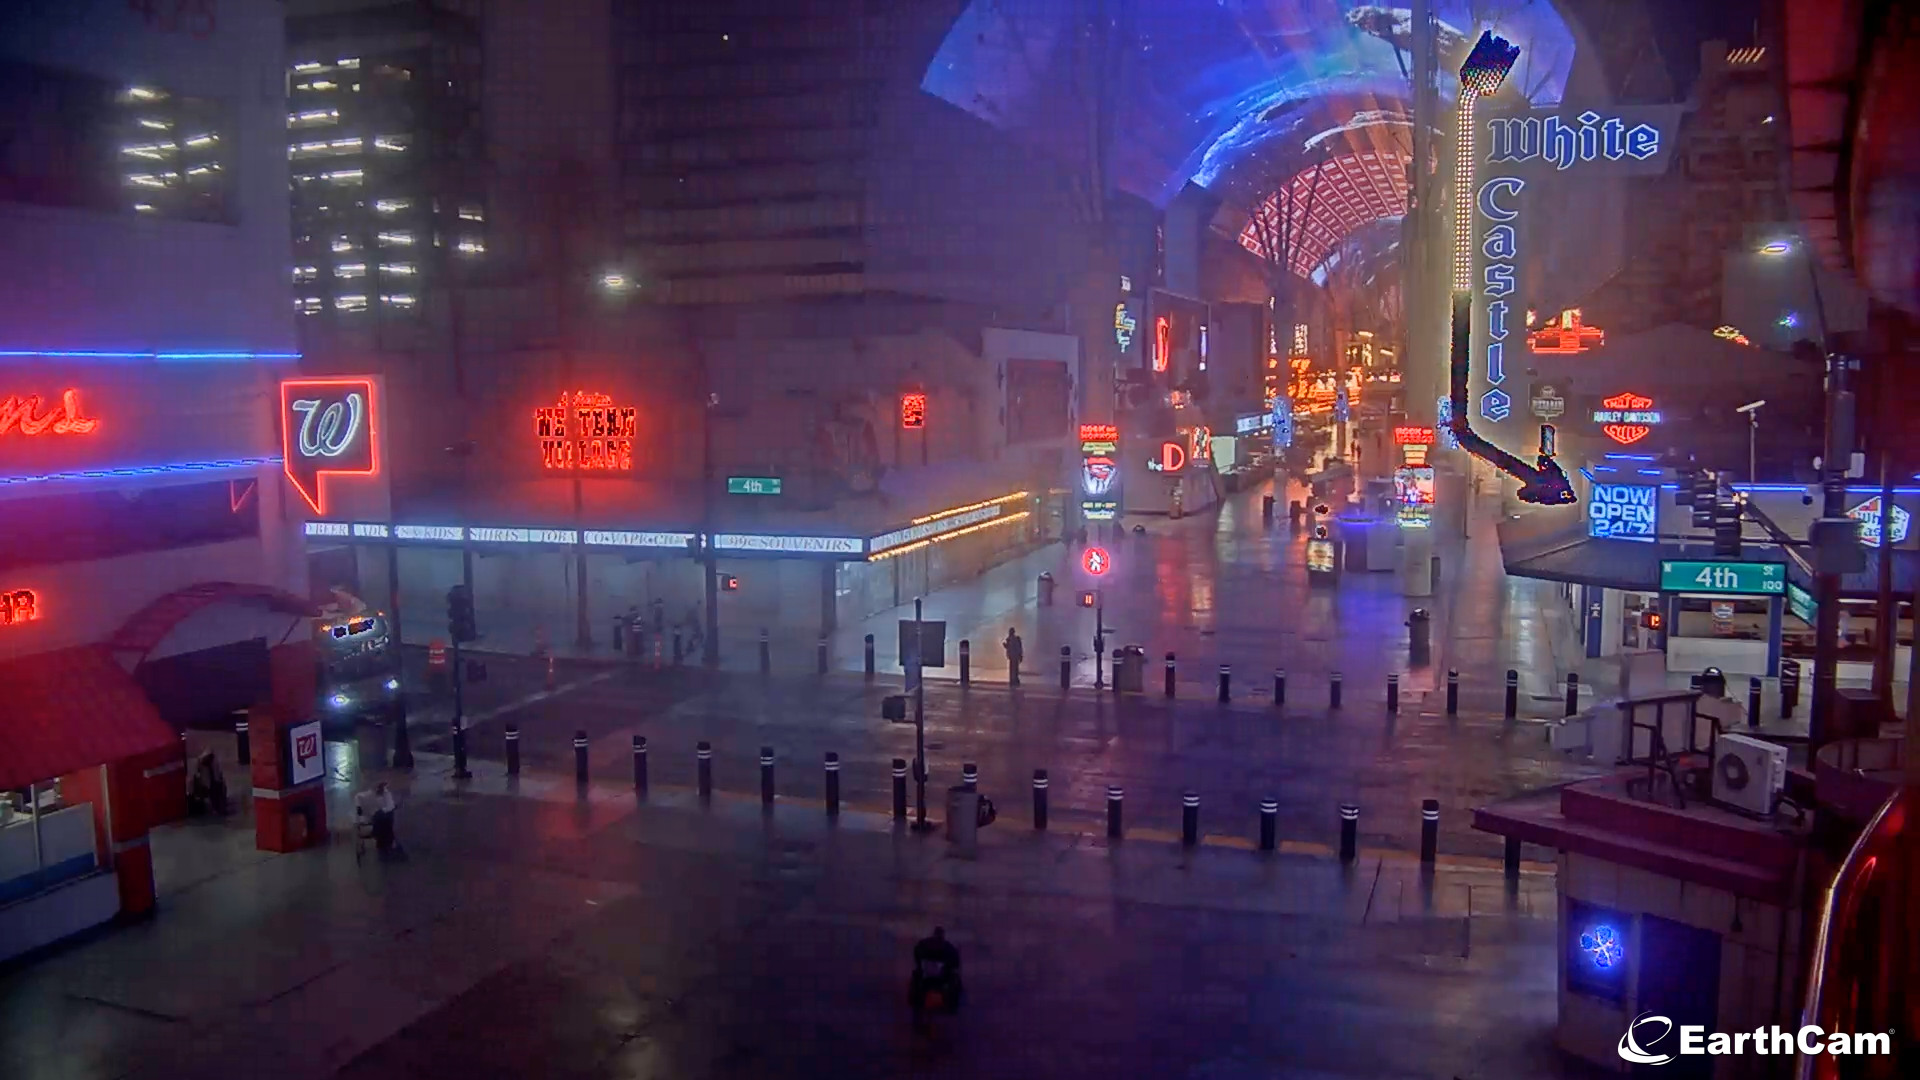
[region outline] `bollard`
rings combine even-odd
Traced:
[[[1218,702],[1227,704],[1230,700],[1230,665],[1222,663],[1219,667],[1218,678],[1219,682],[1218,689]]]
[[[696,748],[698,794],[703,803],[710,802],[712,795],[712,751],[709,741],[699,741]]]
[[[1197,793],[1189,791],[1182,794],[1182,845],[1188,847],[1196,846],[1198,842],[1198,825],[1199,797]]]
[[[1399,677],[1397,673],[1389,673],[1387,677],[1387,712],[1392,713],[1397,713],[1399,709]]]
[[[827,638],[822,637],[817,640],[816,665],[817,674],[824,675],[828,673],[829,667],[829,644]]]
[[[840,760],[837,752],[825,752],[824,759],[825,796],[826,813],[830,817],[837,817],[840,809]]]
[[[1446,691],[1446,714],[1450,716],[1458,715],[1458,707],[1459,673],[1455,670],[1450,669],[1447,674]]]
[[[517,777],[520,772],[520,749],[519,744],[520,734],[516,724],[510,723],[506,725],[505,736],[506,773],[510,777]]]
[[[635,734],[632,738],[633,772],[633,783],[636,793],[643,795],[647,792],[649,786],[648,767],[648,746],[646,737]]]
[[[576,730],[573,742],[575,761],[575,772],[577,784],[583,786],[588,783],[589,775],[588,738],[585,730]]]
[[[1329,697],[1330,709],[1341,709],[1343,686],[1343,676],[1338,670],[1331,672],[1329,688]]]
[[[1273,495],[1264,495],[1262,501],[1262,518],[1263,524],[1271,524],[1274,518],[1275,499]]]
[[[1063,645],[1060,650],[1060,689],[1065,692],[1070,688],[1071,670],[1071,647]]]
[[[236,754],[237,762],[242,765],[251,765],[249,722],[243,718],[235,722]]]
[[[1578,695],[1579,679],[1577,673],[1570,672],[1567,677],[1564,715],[1570,717],[1576,714],[1578,710]]]
[[[1274,852],[1277,847],[1277,818],[1278,804],[1275,798],[1262,798],[1259,807],[1259,850],[1263,852]]]
[[[892,761],[893,801],[893,816],[896,821],[905,821],[907,814],[906,783],[908,770],[906,760],[895,757]]]
[[[771,747],[761,746],[759,756],[761,797],[763,805],[771,806],[775,799],[774,788],[774,753]]]
[[[1174,652],[1169,651],[1165,654],[1164,685],[1164,697],[1171,698],[1175,697],[1176,667],[1176,657]]]
[[[1286,693],[1286,672],[1284,668],[1279,668],[1275,670],[1274,681],[1274,705],[1279,706],[1285,705]]]
[[[763,627],[759,631],[758,641],[759,651],[759,669],[761,674],[765,675],[770,673],[770,641],[768,629]]]
[[[1033,801],[1033,828],[1041,832],[1047,829],[1048,796],[1047,791],[1049,781],[1047,769],[1034,769],[1032,781]]]
[[[681,631],[676,630],[673,635],[673,666],[681,666],[684,661],[684,644]]]
[[[977,792],[978,778],[978,772],[977,767],[974,763],[968,762],[962,764],[962,787],[969,792]]]
[[[864,638],[864,675],[870,682],[876,675],[875,657],[875,639],[873,634],[866,634]]]
[[[1356,804],[1344,803],[1339,807],[1340,825],[1340,858],[1343,863],[1352,863],[1357,858],[1357,827],[1360,809]]]
[[[1514,669],[1507,669],[1505,676],[1505,694],[1504,715],[1506,720],[1514,720],[1517,716],[1518,680],[1518,672]]]
[[[455,779],[465,780],[472,778],[468,766],[468,750],[466,740],[466,718],[457,716],[453,725],[453,751],[454,761],[452,775]]]
[[[1436,862],[1437,841],[1440,813],[1438,799],[1425,799],[1422,804],[1421,861],[1424,866],[1430,867]]]
[[[1748,715],[1747,722],[1750,729],[1758,728],[1759,722],[1762,693],[1762,679],[1757,676],[1750,677],[1748,692]]]
[[[1510,836],[1505,838],[1504,855],[1504,868],[1505,876],[1509,879],[1517,879],[1520,871],[1521,855],[1521,840],[1517,837]]]
[[[970,687],[971,675],[970,641],[963,638],[959,643],[959,677],[961,688]]]
[[[1110,839],[1120,839],[1123,835],[1123,792],[1121,787],[1110,785],[1107,790],[1107,834]]]

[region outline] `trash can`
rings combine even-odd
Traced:
[[[1722,698],[1727,696],[1727,680],[1723,671],[1714,665],[1704,668],[1701,674],[1701,689],[1703,694],[1709,697]]]
[[[1049,572],[1042,572],[1038,578],[1038,598],[1041,606],[1051,606],[1053,602],[1053,596],[1056,584],[1053,575]]]
[[[1117,692],[1144,692],[1144,683],[1146,663],[1144,648],[1138,645],[1126,645],[1117,650],[1114,656],[1114,685]]]
[[[1431,625],[1431,613],[1425,608],[1416,608],[1411,612],[1406,624],[1409,631],[1409,644],[1410,658],[1414,664],[1424,664],[1430,660]]]
[[[962,785],[955,785],[948,789],[946,822],[948,840],[961,851],[972,852],[977,846],[977,836],[979,825],[980,795]]]

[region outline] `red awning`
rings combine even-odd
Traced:
[[[80,770],[179,744],[178,734],[161,718],[138,684],[99,646],[82,646],[0,662],[0,791],[20,789]]]
[[[130,617],[108,642],[111,652],[132,654],[133,659],[143,661],[181,621],[209,605],[225,602],[255,603],[288,615],[316,616],[320,611],[310,601],[271,586],[231,582],[204,582],[177,590],[153,601]]]

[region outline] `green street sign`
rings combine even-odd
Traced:
[[[1786,591],[1788,610],[1809,625],[1813,625],[1817,617],[1817,603],[1810,593],[1789,582]]]
[[[1787,587],[1786,566],[1782,563],[1762,563],[1723,561],[1670,561],[1662,560],[1660,591],[1680,593],[1742,595],[1784,595]]]
[[[727,494],[754,495],[779,495],[782,491],[782,479],[773,477],[727,477]]]

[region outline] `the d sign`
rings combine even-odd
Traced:
[[[379,473],[374,380],[368,377],[295,378],[281,382],[280,392],[284,470],[291,483],[316,514],[326,514],[326,478],[334,476],[373,476]]]

